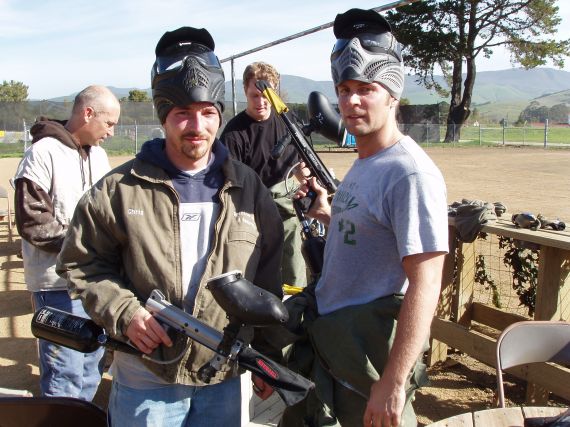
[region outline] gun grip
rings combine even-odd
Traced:
[[[306,213],[309,211],[317,195],[318,194],[314,191],[310,189],[305,197],[296,200],[301,211],[301,212]]]

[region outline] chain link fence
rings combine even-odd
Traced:
[[[549,126],[548,122],[541,127],[491,126],[474,126],[450,127],[450,134],[456,137],[456,132],[461,136],[451,145],[503,145],[536,146],[547,148],[570,148],[570,126]],[[29,145],[31,138],[28,130],[38,118],[43,117],[65,121],[71,114],[72,100],[58,102],[43,100],[45,101],[9,102],[0,102],[0,155],[20,155]],[[119,122],[115,129],[115,136],[104,143],[109,154],[135,154],[146,140],[163,135],[161,126],[153,106],[152,102],[134,102],[122,101]],[[417,142],[424,145],[443,144],[448,125],[433,123],[403,123],[399,125],[401,132],[409,135]],[[335,143],[314,132],[310,137],[314,145],[330,149],[335,147]],[[306,106],[299,104],[291,107],[302,122],[308,122],[306,115]],[[232,118],[232,113],[226,108],[223,124]],[[245,103],[238,103],[238,112],[245,108]]]

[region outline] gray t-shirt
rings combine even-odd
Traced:
[[[319,314],[326,314],[347,306],[363,304],[384,296],[405,293],[408,283],[401,261],[405,256],[429,252],[448,252],[448,228],[446,187],[440,171],[422,149],[409,137],[405,137],[396,144],[365,159],[357,159],[343,180],[333,198],[332,213],[325,250],[323,272],[316,289]]]

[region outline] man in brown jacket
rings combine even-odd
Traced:
[[[113,386],[108,407],[112,425],[149,425],[240,426],[240,374],[227,365],[206,385],[197,378],[197,370],[214,355],[210,350],[179,336],[172,341],[161,326],[143,306],[153,289],[159,289],[170,302],[220,331],[227,323],[226,315],[204,285],[211,277],[234,270],[241,270],[245,278],[278,296],[282,295],[279,268],[282,254],[283,230],[281,220],[270,194],[254,171],[229,157],[227,150],[216,138],[224,106],[224,74],[214,50],[214,41],[206,29],[184,27],[163,35],[156,47],[156,59],[151,73],[154,104],[165,132],[165,138],[146,141],[136,158],[117,168],[95,186],[79,203],[58,261],[58,272],[67,278],[72,297],[81,299],[91,317],[116,337],[128,340],[144,352],[162,356],[167,363],[159,364],[116,352],[112,366]],[[260,397],[267,397],[272,391],[260,380],[254,377]]]

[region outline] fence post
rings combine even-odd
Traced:
[[[134,123],[135,129],[135,155],[138,151],[138,129],[137,122],[135,119]]]
[[[232,58],[230,63],[231,65],[231,79],[232,85],[231,83],[232,93],[232,100],[233,112],[233,116],[237,116],[237,106],[236,89],[235,72],[234,63],[234,59]]]
[[[28,134],[26,122],[24,118],[22,119],[23,123],[24,142],[24,153],[27,149],[28,147]]]
[[[548,119],[547,119],[545,120],[544,121],[544,148],[546,148],[546,146],[548,143]]]
[[[479,127],[479,144],[481,147],[482,143],[482,126],[480,122]]]
[[[506,126],[506,122],[503,118],[502,127],[502,141],[503,147],[505,144],[505,134]]]

